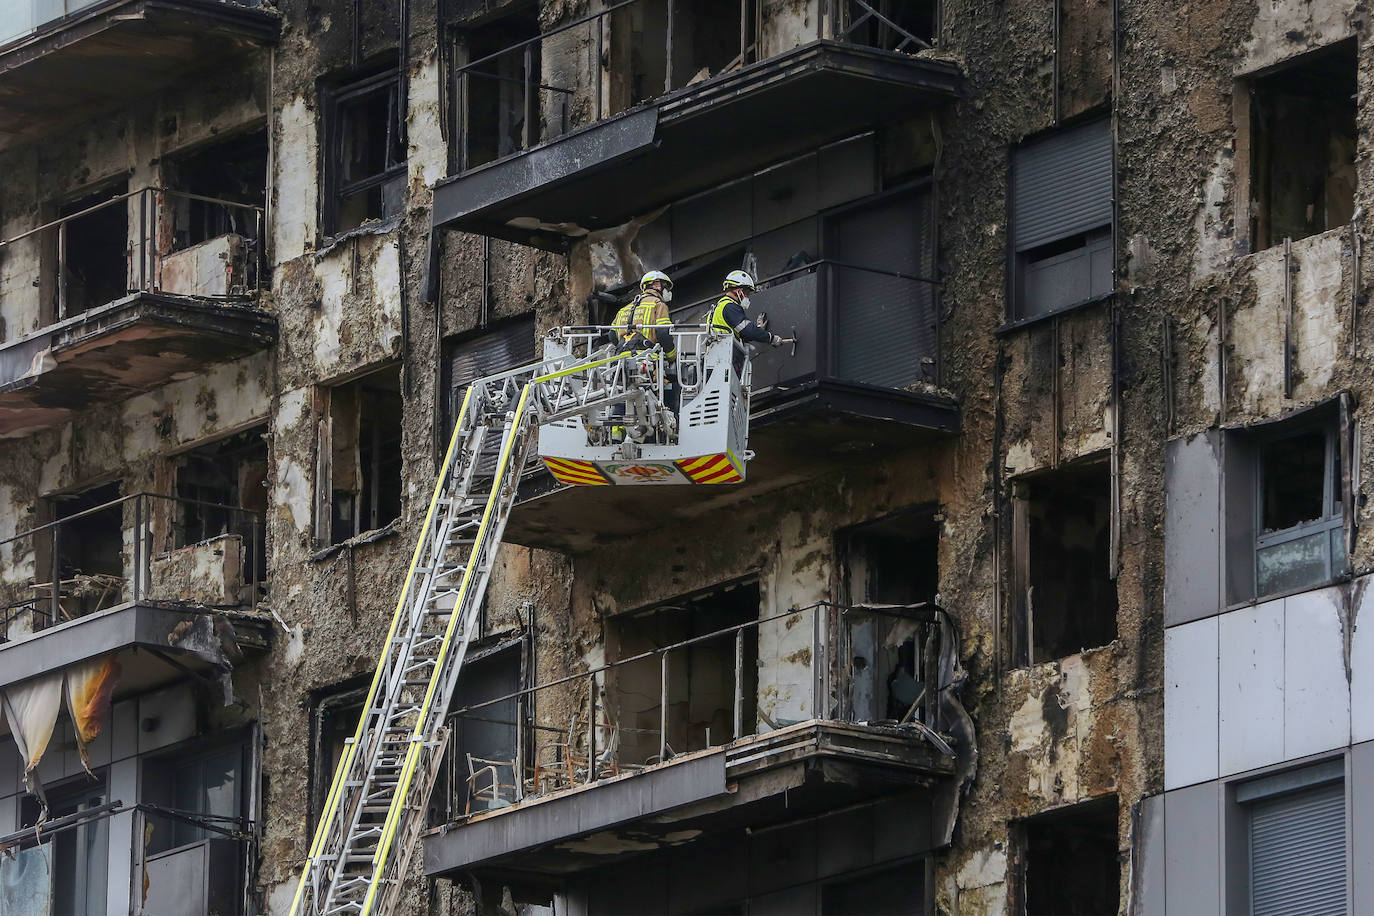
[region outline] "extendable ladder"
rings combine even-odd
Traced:
[[[479,614],[495,557],[525,467],[536,425],[631,402],[661,410],[653,391],[661,391],[661,360],[651,372],[642,355],[601,353],[589,357],[562,356],[474,382],[467,390],[357,729],[345,748],[329,792],[290,911],[292,916],[391,913],[425,819],[424,813],[448,737],[443,724]]]

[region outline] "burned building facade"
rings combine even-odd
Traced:
[[[466,385],[535,358],[550,328],[606,322],[649,268],[674,276],[674,321],[699,322],[733,268],[761,278],[752,311],[793,343],[754,355],[748,480],[725,487],[572,486],[536,466],[526,473],[449,719],[448,747],[402,899],[407,913],[1287,913],[1295,889],[1323,913],[1373,908],[1374,718],[1362,706],[1374,652],[1360,619],[1371,558],[1361,430],[1371,379],[1365,207],[1374,205],[1364,101],[1372,79],[1365,7],[1337,0],[893,2],[889,0],[386,0],[372,3],[103,0],[54,4],[7,5],[0,40],[0,909],[8,913],[286,913],[364,697]]]

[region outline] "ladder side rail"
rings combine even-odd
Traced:
[[[341,855],[348,856],[354,844],[369,838],[378,827],[372,824],[363,833],[361,821],[366,803],[370,800],[369,789],[378,783],[377,767],[385,757],[378,751],[399,720],[414,715],[421,720],[422,708],[413,700],[406,701],[406,682],[412,679],[411,664],[418,656],[417,644],[430,638],[424,634],[423,625],[428,614],[452,525],[457,517],[463,514],[464,506],[455,498],[449,498],[438,526],[427,530],[426,535],[430,548],[421,588],[412,592],[408,616],[410,627],[405,642],[405,651],[395,656],[397,662],[388,675],[388,687],[385,702],[364,712],[376,720],[369,745],[366,770],[358,780],[361,790],[353,800],[347,816]],[[478,387],[472,425],[464,431],[463,449],[459,457],[460,476],[456,492],[470,492],[474,473],[482,458],[489,428],[476,420],[483,416],[483,391]],[[339,897],[341,882],[353,880],[343,868],[336,867],[329,886],[328,899]],[[387,810],[396,803],[397,792],[391,789]],[[425,679],[430,681],[438,667],[435,663]]]
[[[425,573],[420,589],[410,589],[405,614],[405,633],[389,640],[377,673],[385,672],[386,691],[365,708],[359,722],[366,739],[358,744],[345,785],[353,784],[356,789],[336,813],[334,830],[326,849],[326,858],[332,858],[333,867],[328,876],[323,900],[326,904],[337,896],[340,882],[348,880],[346,861],[351,846],[359,837],[361,818],[377,780],[376,769],[383,757],[382,748],[402,697],[402,688],[409,662],[414,656],[417,619],[413,611],[417,595],[424,595],[431,587],[431,573]],[[480,452],[485,429],[478,425],[465,430],[460,426],[455,428],[455,436],[462,431],[462,447],[458,454],[458,465],[466,480]],[[450,500],[435,525],[433,518],[421,534],[419,549],[441,542],[454,514],[454,505]],[[419,567],[412,565],[406,585],[411,581]],[[398,645],[405,645],[404,651],[395,650]]]
[[[329,836],[334,813],[365,725],[364,717],[360,716],[352,741],[346,744],[333,778],[289,912],[290,916],[302,916],[301,906],[307,887],[313,887],[316,891],[314,903],[318,903],[318,861],[323,846]],[[437,476],[435,488],[425,515],[421,530],[425,533],[429,531],[448,477],[463,425],[469,414],[470,391],[464,398],[456,425]],[[393,650],[393,641],[402,622],[414,571],[420,560],[425,544],[423,532],[416,544],[409,570],[404,582],[382,650],[382,663]],[[365,708],[375,704],[378,688],[383,676],[384,667],[380,663],[370,684]]]
[[[489,563],[478,559],[489,542],[494,552],[500,541],[491,539],[493,514],[500,516],[502,529],[509,509],[502,511],[500,507],[513,501],[516,490],[503,490],[502,483],[508,473],[519,474],[524,462],[519,460],[512,470],[511,457],[525,417],[531,386],[526,384],[512,416],[507,418],[502,450],[481,524],[470,554],[471,559],[465,572],[458,601],[448,623],[445,641],[441,646],[438,668],[426,692],[419,718],[415,726],[400,777],[375,855],[372,879],[360,912],[364,916],[370,913],[380,891],[381,879],[391,865],[389,858],[423,747],[427,713],[433,707],[440,684],[440,675],[450,654],[455,629],[462,625],[462,637],[457,652],[452,653],[454,678],[460,670],[471,629],[471,620],[480,604],[480,594],[488,582]],[[397,859],[404,859],[410,851],[400,850]],[[427,792],[429,787],[418,787]]]

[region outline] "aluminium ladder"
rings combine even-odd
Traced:
[[[581,359],[568,350],[559,356],[471,383],[467,391],[357,729],[345,744],[290,911],[291,916],[390,913],[396,904],[408,863],[424,823],[424,812],[448,736],[443,723],[483,601],[491,569],[530,449],[534,426],[577,417],[606,416],[608,407],[620,404],[650,420],[662,416],[662,353],[612,353],[587,346]]]

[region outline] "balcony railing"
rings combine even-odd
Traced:
[[[265,275],[262,244],[264,207],[156,187],[148,187],[113,196],[108,200],[0,241],[0,259],[17,252],[23,242],[33,249],[31,260],[44,268],[39,277],[11,266],[0,296],[7,297],[28,294],[37,286],[42,296],[50,296],[51,307],[43,311],[54,316],[55,323],[136,292],[160,293],[210,299],[242,299],[260,290]]]
[[[803,379],[820,378],[897,389],[940,382],[940,348],[941,324],[935,293],[941,282],[932,277],[829,259],[819,259],[762,279],[751,299],[750,315],[780,337],[798,341],[777,349],[759,346],[753,360],[753,388],[756,394],[787,387]],[[674,322],[693,322],[710,312],[720,294],[673,307]]]
[[[845,606],[823,602],[727,627],[455,710],[448,719],[451,733],[460,721],[507,732],[514,755],[505,759],[482,759],[450,743],[445,775],[450,790],[436,812],[453,819],[655,767],[685,753],[720,747],[802,722],[820,720],[897,728],[928,742],[942,754],[953,755],[950,734],[959,732],[949,713],[958,704],[946,702],[958,641],[953,620],[934,604]],[[897,643],[912,645],[905,665],[893,666],[888,680],[902,679],[904,691],[891,690],[885,715],[877,714],[872,683],[855,689],[862,679],[872,680],[875,667],[853,661],[895,633]],[[723,733],[682,721],[678,710],[693,703],[724,700],[718,688],[729,682],[730,720]],[[722,674],[705,699],[692,692],[692,678],[708,681],[701,668]],[[713,649],[709,659],[697,655],[695,676],[685,654]],[[574,710],[565,721],[557,721],[558,710]],[[760,701],[767,694],[771,708]]]
[[[679,10],[699,16],[700,8],[683,0],[625,0],[464,64],[455,70],[454,97],[456,131],[455,168],[460,172],[515,153],[578,127],[599,121],[702,81],[762,60],[755,0],[737,0],[737,15],[718,24],[723,31],[738,29],[738,42],[712,42],[709,51],[674,33],[684,24],[678,21]],[[831,31],[835,41],[907,53],[930,48],[932,43],[894,22],[865,0],[821,0],[827,15],[817,15],[815,39],[824,40],[828,23],[841,23]],[[470,115],[480,107],[496,117],[484,136]],[[566,74],[591,74],[588,83],[569,79]]]
[[[240,507],[151,493],[139,493],[94,506],[0,541],[0,643],[122,604],[153,601],[255,610],[264,566],[264,530],[260,513]]]

